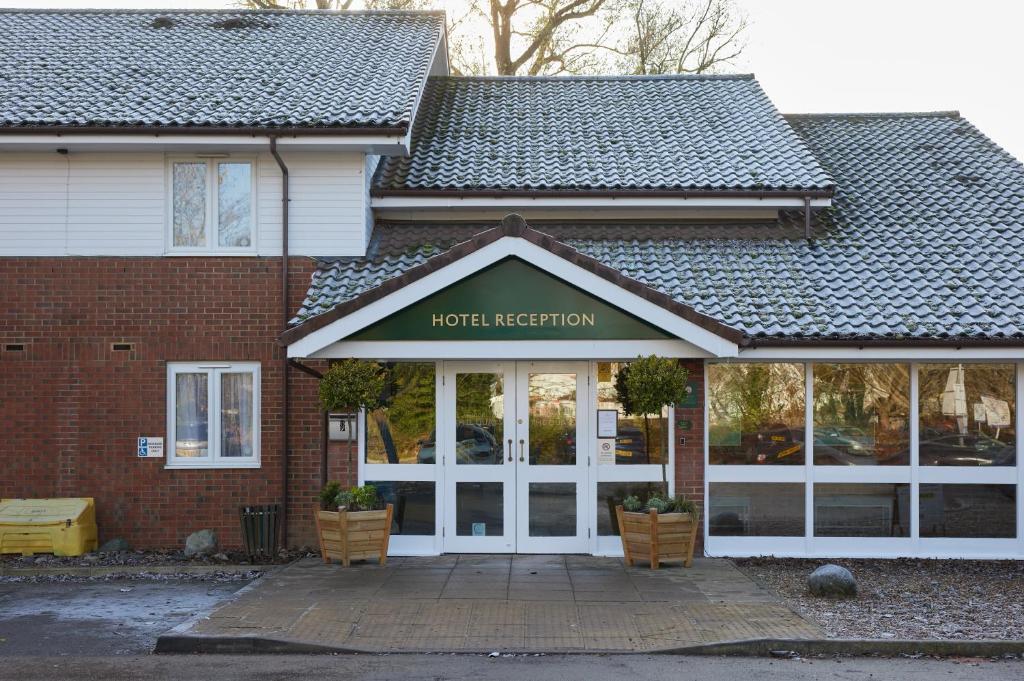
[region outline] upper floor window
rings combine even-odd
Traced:
[[[169,169],[170,183],[169,250],[177,252],[253,252],[255,248],[254,176],[252,160],[232,158],[171,159]]]

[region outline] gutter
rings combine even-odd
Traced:
[[[992,347],[1017,347],[1024,348],[1024,338],[912,338],[815,338],[805,337],[803,338],[780,338],[760,339],[746,338],[740,348],[742,349],[801,347],[888,347],[892,348],[925,347],[975,348]]]
[[[834,195],[835,186],[827,189],[803,190],[742,190],[734,189],[720,190],[616,189],[599,190],[593,189],[568,190],[564,189],[384,189],[377,188],[371,190],[371,196],[376,198],[395,197],[493,198],[516,197],[543,198],[591,198],[595,197],[612,198],[642,198],[661,197],[684,198],[753,198],[760,199],[785,198],[797,198],[803,200],[810,198],[830,198]]]
[[[289,169],[277,151],[277,136],[269,136],[270,152],[282,172],[282,233],[281,298],[282,328],[287,329],[290,317],[289,310],[289,244],[288,240],[289,230]],[[281,489],[283,518],[281,524],[281,545],[287,547],[288,526],[289,458],[288,454],[289,434],[289,395],[288,372],[290,364],[285,350],[282,357],[281,373],[282,415],[282,448]]]
[[[243,127],[182,126],[178,127],[162,126],[6,126],[0,126],[0,135],[37,134],[71,135],[78,134],[114,134],[193,135],[220,135],[239,134],[259,137],[308,136],[368,135],[377,134],[392,136],[406,136],[409,131],[408,123],[394,126],[306,127],[284,127],[280,128],[247,126]]]

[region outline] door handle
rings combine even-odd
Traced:
[[[519,442],[519,461],[522,462],[525,460],[524,457],[524,439],[520,439]]]
[[[513,441],[510,437],[508,440],[508,462],[513,462]]]

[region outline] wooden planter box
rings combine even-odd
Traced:
[[[342,510],[335,512],[322,510],[317,512],[316,519],[322,557],[325,563],[329,563],[333,560],[340,560],[345,567],[349,566],[352,560],[377,558],[380,565],[385,565],[386,561],[393,510],[392,504],[388,504],[384,510],[350,512]]]
[[[689,513],[625,512],[620,504],[616,511],[625,560],[628,565],[634,565],[635,559],[648,560],[652,569],[657,569],[661,561],[683,561],[684,567],[690,567],[692,563],[695,541],[699,526],[699,512]]]

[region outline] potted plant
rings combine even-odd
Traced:
[[[393,509],[391,504],[382,505],[375,488],[371,484],[338,491],[333,502],[338,511],[319,510],[316,518],[321,554],[325,564],[339,559],[346,568],[352,560],[362,560],[376,557],[382,566],[386,563]],[[328,483],[321,494],[326,494],[333,483]]]
[[[668,499],[653,494],[645,503],[635,496],[626,497],[616,510],[625,560],[628,565],[633,565],[636,559],[648,560],[652,569],[657,569],[662,561],[682,561],[685,568],[692,565],[694,547],[699,525],[699,510],[695,503],[680,496]]]
[[[651,441],[649,416],[653,414],[660,415],[664,407],[682,402],[686,395],[687,369],[681,366],[677,360],[652,355],[648,357],[639,357],[621,369],[616,379],[617,399],[627,415],[642,416],[644,421],[646,462],[650,462],[651,454]],[[667,487],[667,455],[661,461],[663,483]]]

